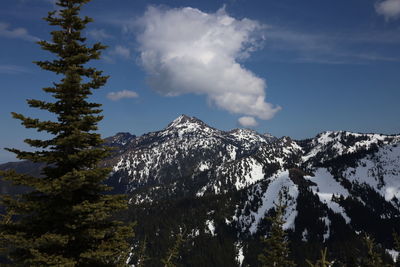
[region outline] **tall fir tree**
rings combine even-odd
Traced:
[[[362,262],[362,266],[369,267],[382,267],[386,266],[383,262],[381,256],[377,251],[376,246],[374,239],[366,234],[365,234],[363,238],[364,244],[366,248],[367,252],[367,257],[364,258]]]
[[[140,248],[136,256],[137,256],[137,260],[135,266],[138,267],[144,267],[147,261],[150,260],[149,256],[148,256],[146,251],[147,247],[147,236],[145,236],[143,241],[140,245]]]
[[[289,245],[286,232],[283,229],[284,219],[283,215],[284,213],[285,207],[283,203],[283,199],[282,192],[280,192],[279,195],[278,203],[275,204],[275,215],[267,219],[271,222],[270,230],[266,238],[263,236],[262,241],[264,244],[263,252],[258,255],[258,259],[262,267],[291,267],[296,266],[294,262],[290,259],[289,255],[290,253],[289,249]]]
[[[92,19],[78,15],[82,7],[91,0],[58,0],[56,4],[60,10],[51,12],[44,18],[50,25],[60,27],[51,33],[52,41],[38,41],[41,48],[54,54],[57,59],[35,62],[42,69],[61,75],[60,81],[42,90],[54,96],[54,103],[32,99],[26,100],[30,107],[46,110],[58,117],[56,121],[48,121],[27,117],[21,114],[13,113],[13,117],[20,120],[26,128],[31,128],[51,134],[52,138],[47,140],[27,139],[26,143],[36,148],[36,152],[29,152],[16,149],[7,149],[16,154],[19,159],[47,163],[42,173],[43,177],[39,178],[8,171],[0,174],[17,185],[27,186],[33,189],[28,193],[15,196],[2,196],[0,205],[5,207],[6,215],[0,223],[2,252],[5,253],[13,266],[124,266],[130,252],[128,240],[133,234],[132,227],[115,219],[114,213],[127,208],[127,202],[124,196],[106,194],[111,188],[103,184],[111,169],[99,167],[99,162],[107,156],[109,152],[102,144],[101,136],[96,133],[98,122],[102,120],[100,104],[89,102],[88,98],[94,89],[98,89],[106,83],[108,77],[103,75],[101,71],[86,65],[91,60],[99,59],[101,52],[106,47],[99,43],[89,47],[81,32]]]
[[[311,267],[328,267],[332,266],[333,262],[327,260],[327,249],[326,247],[322,250],[321,251],[321,255],[320,259],[318,259],[314,265],[310,260],[306,260],[307,264]]]
[[[166,255],[161,261],[164,266],[165,267],[175,267],[177,266],[175,262],[178,258],[179,260],[179,251],[184,241],[184,236],[183,238],[184,233],[178,233],[174,244],[168,251]]]

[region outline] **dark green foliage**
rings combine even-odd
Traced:
[[[380,267],[384,266],[383,263],[381,256],[377,251],[376,246],[374,239],[365,234],[364,239],[367,255],[363,260],[362,266],[369,267]]]
[[[169,249],[167,255],[160,261],[163,263],[164,267],[176,267],[175,261],[179,258],[179,252],[183,242],[184,242],[183,234],[182,233],[178,233],[176,239],[175,244]]]
[[[146,252],[147,244],[147,238],[146,235],[143,241],[140,246],[140,248],[137,254],[136,267],[141,267],[146,266],[146,263],[149,259]]]
[[[276,204],[275,211],[276,212],[274,216],[268,218],[271,222],[271,227],[267,237],[263,237],[262,240],[265,245],[262,253],[258,255],[259,261],[263,267],[288,267],[295,266],[294,262],[289,258],[289,246],[286,234],[282,227],[284,223],[283,214],[285,208],[282,203],[282,195],[280,194],[279,198],[279,202]]]
[[[57,121],[44,121],[13,112],[13,117],[20,120],[26,128],[33,128],[40,132],[47,132],[54,137],[48,140],[26,139],[26,143],[38,149],[33,152],[22,151],[17,149],[8,149],[20,159],[45,165],[40,178],[25,174],[18,174],[13,171],[0,172],[0,175],[14,184],[31,188],[30,192],[14,196],[3,196],[0,204],[6,207],[6,220],[2,220],[0,225],[2,246],[3,251],[14,265],[33,266],[123,266],[128,256],[129,246],[127,240],[132,234],[132,228],[113,218],[115,212],[126,208],[127,204],[124,196],[104,194],[111,189],[103,183],[111,169],[98,167],[100,161],[108,155],[108,150],[103,147],[100,135],[94,132],[97,128],[97,124],[102,118],[100,104],[88,102],[87,98],[91,95],[93,89],[98,89],[106,83],[108,77],[102,75],[102,71],[86,66],[90,60],[99,59],[101,51],[106,47],[99,43],[87,48],[81,32],[92,19],[87,17],[81,18],[79,14],[81,7],[91,0],[59,0],[57,4],[61,10],[50,12],[45,19],[51,26],[59,26],[59,30],[51,31],[52,40],[38,42],[43,49],[55,54],[56,59],[36,62],[41,68],[55,73],[61,76],[61,80],[42,90],[54,96],[55,103],[32,99],[27,100],[30,107],[46,110],[55,115]]]
[[[364,232],[373,233],[377,242],[385,245],[386,246],[392,246],[389,236],[390,237],[392,233],[392,229],[398,229],[398,225],[400,225],[400,218],[397,214],[396,209],[390,202],[386,202],[383,197],[370,187],[364,184],[354,184],[351,189],[352,197],[345,198],[340,198],[338,201],[345,209],[349,217],[352,218],[352,224],[356,229]],[[358,197],[366,204],[361,204],[356,197]],[[368,217],[368,220],[363,219]],[[385,215],[389,213],[389,216]]]
[[[323,241],[323,235],[325,231],[325,223],[320,219],[326,216],[326,213],[323,204],[319,201],[318,197],[312,191],[306,187],[300,187],[299,189],[300,193],[297,199],[297,209],[305,212],[298,213],[296,220],[296,229],[298,229],[298,239],[302,239],[301,234],[305,229],[309,232],[307,238],[307,242],[319,242]],[[317,252],[318,253],[320,249],[318,249]],[[302,255],[305,256],[310,256],[308,255]]]
[[[224,195],[214,196],[210,195],[203,198],[179,198],[174,200],[164,199],[145,204],[134,205],[130,211],[133,215],[138,224],[135,230],[137,239],[142,240],[136,243],[142,244],[146,237],[146,255],[148,259],[143,266],[163,266],[159,259],[166,259],[170,252],[177,242],[177,236],[182,233],[182,237],[185,241],[180,243],[179,254],[179,258],[176,258],[173,263],[176,266],[189,266],[193,267],[214,266],[238,266],[235,259],[237,252],[234,245],[236,232],[224,223],[227,216],[226,210],[229,206],[229,197]],[[213,235],[205,230],[207,220],[213,220],[216,234]],[[137,262],[137,259],[133,259],[132,263]]]

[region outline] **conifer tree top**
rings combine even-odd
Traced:
[[[56,121],[45,121],[15,113],[12,115],[26,127],[49,133],[53,136],[49,140],[29,139],[24,141],[37,150],[32,152],[10,149],[19,159],[45,163],[42,178],[18,174],[12,171],[0,173],[15,184],[31,187],[32,191],[16,197],[2,196],[1,203],[7,210],[6,219],[0,223],[2,247],[8,257],[15,265],[42,266],[123,266],[128,258],[129,246],[126,239],[132,235],[131,227],[124,226],[122,222],[112,219],[112,214],[127,207],[125,196],[104,194],[111,189],[103,183],[111,169],[98,167],[100,161],[108,155],[108,150],[102,146],[103,141],[97,132],[97,124],[102,118],[100,104],[89,102],[88,98],[94,89],[98,89],[106,83],[108,77],[101,74],[103,72],[87,65],[91,60],[98,59],[105,46],[99,43],[90,46],[86,45],[82,32],[92,19],[79,16],[80,9],[90,0],[58,0],[57,4],[61,10],[49,12],[45,20],[58,29],[51,32],[51,41],[38,41],[41,48],[54,54],[55,59],[35,62],[42,69],[61,75],[61,79],[43,90],[53,96],[54,102],[31,99],[27,100],[30,107],[46,110],[56,116]]]

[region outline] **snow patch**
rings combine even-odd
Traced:
[[[326,227],[326,231],[323,236],[324,242],[330,237],[330,230],[331,222],[328,217],[323,217],[322,219],[324,222]]]
[[[209,233],[213,236],[215,236],[215,228],[214,221],[212,220],[206,220],[206,225],[208,232]]]
[[[132,258],[133,254],[132,250],[133,252],[134,248],[132,247],[131,246],[130,251],[131,251],[128,256],[127,261],[126,259],[126,263],[128,266],[135,267],[135,264],[133,264],[129,265],[130,262]]]
[[[239,266],[242,266],[243,264],[244,256],[243,251],[243,247],[239,242],[235,244],[237,252],[236,261],[238,262]]]
[[[352,153],[359,151],[363,149],[370,149],[373,145],[381,143],[387,144],[393,142],[399,142],[399,136],[391,136],[380,134],[367,134],[355,133],[343,131],[327,131],[318,135],[317,138],[312,141],[313,148],[311,150],[308,154],[302,157],[302,159],[304,162],[317,155],[318,153],[323,152],[330,147],[334,149],[336,155],[340,155]],[[353,138],[358,138],[361,139],[357,141],[352,145],[347,145],[345,141]]]
[[[308,229],[307,231],[306,227],[302,233],[302,240],[303,242],[307,242],[308,240]]]
[[[318,195],[321,202],[326,204],[332,211],[341,215],[345,219],[346,223],[350,223],[350,219],[343,208],[336,202],[332,200],[334,196],[338,197],[342,195],[345,198],[349,196],[349,192],[338,182],[334,178],[328,170],[324,168],[315,169],[314,176],[315,177],[307,176],[305,178],[315,183],[317,185],[311,187],[314,194]]]
[[[397,262],[397,258],[399,254],[399,252],[395,250],[391,249],[386,249],[386,251],[392,258],[395,263]]]
[[[236,181],[235,186],[237,190],[241,189],[258,181],[264,178],[265,174],[264,173],[262,164],[261,164],[253,158],[248,159],[250,160],[243,161],[241,162],[242,166],[241,166],[245,171],[247,168],[247,172],[245,173],[244,177],[236,177],[238,178]]]
[[[287,198],[283,200],[286,207],[283,217],[285,222],[283,226],[283,230],[291,229],[295,228],[294,221],[297,215],[297,209],[296,211],[297,204],[296,200],[299,192],[297,185],[293,183],[289,176],[288,170],[280,172],[271,178],[269,178],[270,182],[267,189],[262,196],[262,200],[261,204],[256,211],[250,211],[250,216],[243,215],[245,210],[242,210],[241,214],[238,219],[239,223],[248,228],[250,233],[254,234],[257,230],[259,224],[262,219],[264,219],[266,213],[270,210],[274,208],[279,198],[279,193],[283,190],[287,190]]]
[[[200,172],[210,169],[210,164],[207,162],[201,162],[198,167],[198,169]]]
[[[366,184],[370,186],[382,196],[387,201],[391,201],[395,198],[400,199],[400,144],[396,145],[387,145],[381,148],[374,155],[369,155],[365,158],[361,160],[356,168],[348,168],[344,173],[345,176],[349,181],[361,184]]]

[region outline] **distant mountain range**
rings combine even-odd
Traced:
[[[269,134],[260,134],[250,129],[237,129],[230,131],[223,131],[213,128],[196,118],[182,115],[169,124],[165,129],[137,137],[128,133],[120,133],[105,139],[106,145],[114,148],[113,156],[104,161],[104,165],[114,168],[107,182],[115,187],[115,192],[128,194],[131,207],[127,215],[129,219],[137,221],[136,231],[137,237],[133,244],[134,249],[139,248],[145,239],[149,266],[159,266],[159,260],[174,243],[177,233],[183,233],[185,238],[179,261],[182,266],[257,266],[257,255],[261,250],[260,237],[266,234],[270,223],[264,218],[273,211],[279,192],[283,192],[286,209],[284,229],[288,231],[293,257],[300,266],[306,266],[304,258],[313,259],[319,255],[319,249],[327,246],[332,259],[336,259],[337,266],[345,262],[356,261],[365,254],[361,238],[362,233],[368,233],[379,243],[387,261],[391,260],[389,254],[394,255],[392,233],[400,233],[400,135],[364,134],[341,131],[322,132],[312,139],[294,140],[288,137],[276,138]],[[0,164],[0,169],[11,168],[37,175],[41,166],[26,162]],[[0,181],[1,193],[18,192],[6,183]]]

